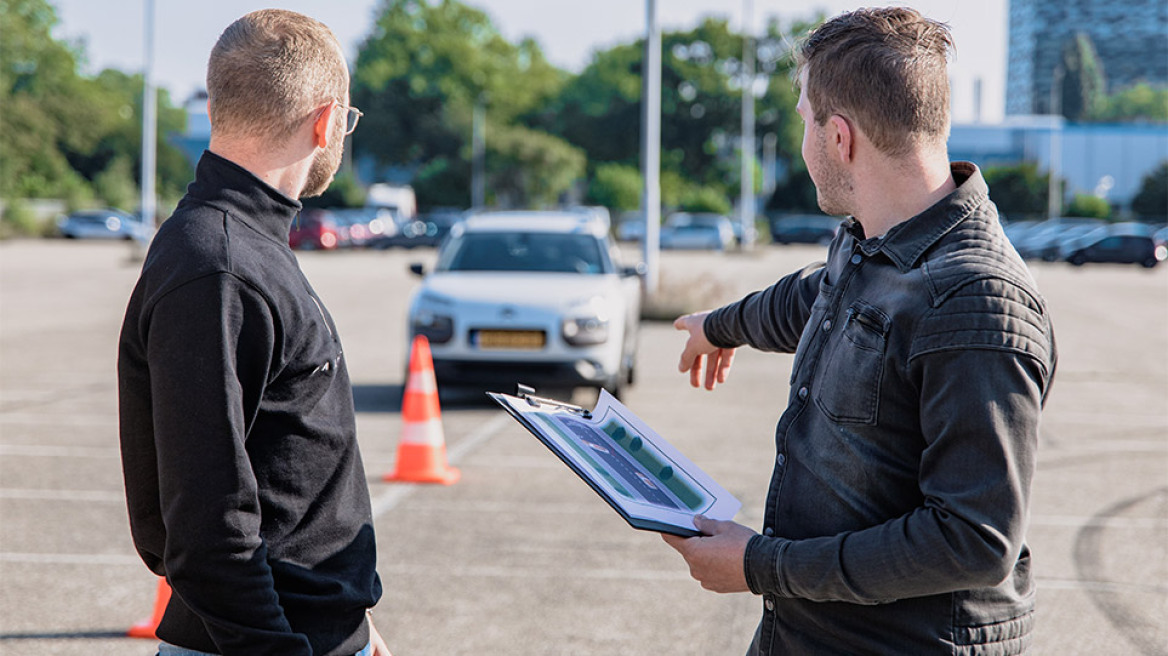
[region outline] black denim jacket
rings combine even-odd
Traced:
[[[791,275],[709,315],[703,328],[714,345],[796,353],[787,408],[775,429],[777,452],[762,531],[747,546],[744,568],[751,591],[764,596],[765,612],[751,653],[1017,654],[1026,650],[1033,621],[1034,586],[1025,538],[1040,412],[1053,377],[1057,357],[1048,313],[1026,266],[1004,236],[984,180],[974,164],[953,163],[958,189],[928,210],[891,229],[883,238],[864,239],[861,227],[851,219],[830,246],[828,262]]]

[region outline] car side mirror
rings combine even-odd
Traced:
[[[415,262],[409,265],[409,271],[415,275],[421,277],[425,275],[425,269],[423,264]]]
[[[646,263],[642,262],[638,262],[635,266],[629,266],[621,267],[621,275],[624,277],[630,277],[635,276],[644,277],[648,272],[648,267]]]

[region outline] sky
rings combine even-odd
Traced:
[[[815,0],[657,0],[658,19],[663,31],[689,30],[707,15],[728,18],[733,29],[741,29],[745,5],[753,5],[751,23],[758,34],[769,16],[778,16],[783,23],[812,17],[820,10],[830,15],[859,7],[893,4],[910,5],[930,17],[950,24],[958,48],[950,67],[953,91],[953,121],[966,123],[975,119],[974,84],[982,80],[981,120],[988,122],[1000,121],[1004,113],[1007,35],[1007,0],[904,0],[900,2]],[[172,101],[179,104],[204,86],[205,66],[210,51],[222,30],[239,16],[256,9],[277,6],[310,15],[332,27],[352,63],[382,0],[277,0],[266,2],[250,0],[155,0],[154,74],[156,83],[170,91]],[[577,73],[589,63],[593,52],[642,37],[645,29],[645,4],[628,0],[462,0],[486,12],[503,35],[514,42],[528,35],[536,40],[552,64]],[[59,23],[53,36],[83,43],[87,57],[83,72],[93,75],[107,67],[129,72],[142,71],[145,57],[145,4],[150,0],[49,0],[57,9]]]

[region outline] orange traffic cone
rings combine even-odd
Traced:
[[[453,484],[459,480],[461,471],[447,465],[444,433],[441,422],[437,386],[429,343],[425,336],[419,335],[413,340],[409,368],[409,375],[403,396],[402,411],[403,424],[398,449],[395,471],[382,477],[387,481],[402,482]]]
[[[128,637],[153,639],[157,639],[156,630],[162,618],[170,598],[172,591],[165,578],[160,577],[158,587],[154,609],[151,617],[133,625],[127,632]]]

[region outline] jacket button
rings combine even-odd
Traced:
[[[832,321],[829,319],[825,319],[822,325],[822,329],[825,331],[830,331],[832,328]]]
[[[768,537],[772,537],[774,534],[774,529],[771,527],[766,527],[764,530],[763,534]]]
[[[785,462],[785,455],[781,453],[777,455],[777,463],[779,467],[784,466]]]
[[[851,263],[856,265],[860,264],[862,260],[862,256],[859,254],[854,254],[851,258]]]
[[[765,607],[768,612],[773,612],[775,607],[773,600],[768,598],[764,603]]]
[[[799,399],[804,400],[808,397],[808,388],[805,386],[799,389],[797,394]]]

